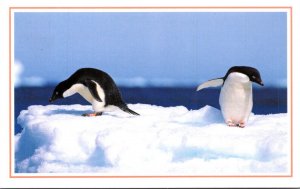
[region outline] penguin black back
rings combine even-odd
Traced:
[[[85,85],[86,87],[86,81],[89,80],[93,80],[100,84],[104,91],[106,98],[106,106],[108,105],[112,105],[119,106],[125,104],[122,99],[122,97],[118,88],[113,80],[107,73],[97,69],[91,68],[82,68],[78,70],[67,79],[70,83],[81,83]]]
[[[66,97],[71,95],[77,92],[87,100],[93,104],[93,108],[98,114],[104,110],[102,107],[115,106],[128,113],[136,115],[140,115],[139,114],[129,109],[125,102],[122,99],[121,93],[112,78],[106,73],[100,70],[92,68],[81,68],[74,73],[67,79],[59,83],[56,87],[49,101],[51,102],[57,99]],[[86,89],[90,89],[89,90],[90,95],[87,94]],[[90,98],[93,98],[97,101],[94,101]],[[81,89],[83,85],[85,89]],[[101,91],[98,91],[97,87],[101,87],[98,89]],[[79,86],[81,88],[76,88]]]

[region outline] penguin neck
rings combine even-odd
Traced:
[[[251,82],[248,76],[242,73],[236,72],[232,72],[234,73],[229,74],[227,78],[225,79],[228,81],[238,83],[242,83],[246,84],[247,83],[251,83]]]
[[[240,73],[236,72],[232,72],[234,73],[229,74],[225,82],[224,83],[227,87],[237,89],[241,89],[252,90],[252,83],[247,75]]]
[[[64,87],[66,90],[70,88],[74,83],[73,83],[68,79],[61,82],[61,83]]]

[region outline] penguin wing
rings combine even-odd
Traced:
[[[85,82],[84,82],[87,87],[89,90],[91,94],[97,101],[102,102],[101,98],[100,98],[98,93],[97,90],[97,85],[94,81],[90,80],[85,80]]]
[[[216,78],[218,79],[213,79],[205,82],[201,84],[197,87],[197,91],[198,91],[205,88],[211,87],[215,87],[220,86],[224,83],[224,79],[222,78]]]

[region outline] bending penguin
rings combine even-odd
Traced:
[[[118,108],[130,114],[136,115],[140,115],[127,107],[126,103],[122,99],[121,95],[115,83],[111,77],[106,73],[100,70],[92,68],[83,68],[78,70],[74,73],[67,79],[59,83],[55,88],[52,95],[48,102],[52,102],[58,99],[68,97],[76,93],[78,93],[86,100],[91,103],[94,113],[88,113],[82,115],[84,116],[97,116],[102,115],[102,112],[106,111],[110,111]]]
[[[219,78],[210,80],[201,84],[197,87],[197,91],[209,87],[213,87],[222,86],[219,98],[219,102],[221,109],[222,114],[225,121],[228,126],[232,126],[245,127],[247,122],[253,106],[252,89],[252,81],[264,87],[260,74],[258,70],[252,67],[242,66],[234,66],[229,69],[224,77]]]

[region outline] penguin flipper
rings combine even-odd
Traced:
[[[91,80],[85,80],[84,82],[87,87],[89,90],[91,94],[97,101],[102,102],[102,101],[98,94],[97,89],[97,84]]]
[[[201,84],[197,87],[197,91],[198,91],[205,88],[211,87],[215,87],[220,86],[224,83],[224,79],[222,78],[216,78],[218,79],[213,79],[205,82]]]

